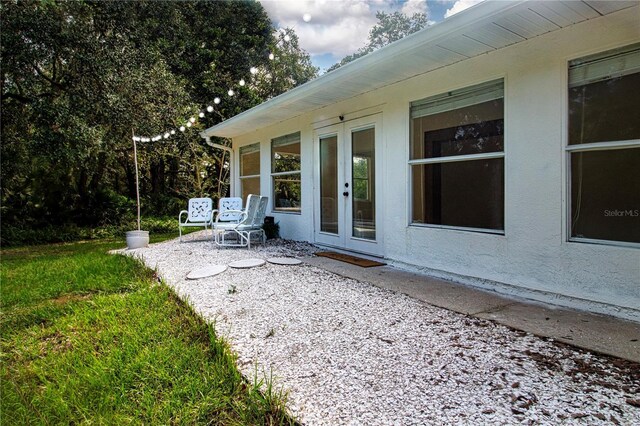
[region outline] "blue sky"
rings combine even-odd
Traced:
[[[320,68],[322,72],[345,56],[354,52],[365,45],[369,31],[376,22],[375,15],[377,11],[393,12],[400,11],[408,15],[418,12],[426,13],[429,20],[433,23],[439,22],[451,15],[482,1],[479,0],[312,0],[259,0],[275,24],[281,27],[292,27],[299,36],[300,44],[311,56],[313,63]],[[307,23],[303,18],[306,13],[311,18]]]

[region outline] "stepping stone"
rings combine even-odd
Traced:
[[[289,257],[275,257],[273,258],[269,258],[268,257],[267,262],[278,265],[298,265],[302,263],[302,261],[298,259]]]
[[[210,265],[205,267],[191,271],[186,278],[192,280],[213,276],[217,275],[223,272],[227,269],[227,265]]]
[[[229,263],[229,267],[240,269],[246,269],[261,266],[265,264],[265,261],[262,259],[258,259],[252,258],[254,259],[244,259],[236,261]]]

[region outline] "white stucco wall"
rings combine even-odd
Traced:
[[[384,253],[386,258],[400,265],[425,270],[433,274],[538,300],[609,314],[640,321],[640,248],[567,242],[567,199],[566,128],[567,64],[569,60],[640,41],[639,11],[637,7],[551,33],[408,80],[235,139],[233,148],[261,141],[262,170],[261,187],[263,194],[271,194],[270,163],[270,139],[300,130],[302,143],[302,214],[273,214],[280,223],[282,237],[313,242],[313,168],[318,155],[314,153],[313,130],[319,123],[337,122],[340,114],[356,119],[363,108],[374,108],[382,111],[383,129],[382,175],[384,200]],[[409,105],[412,101],[498,78],[505,79],[505,233],[501,235],[409,225],[410,192],[409,183]]]

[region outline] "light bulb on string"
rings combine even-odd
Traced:
[[[289,42],[291,38],[290,38],[289,34],[286,34],[283,39],[284,39],[285,42]]]
[[[228,95],[231,96],[233,96],[235,92],[231,89],[228,90]]]
[[[241,86],[245,86],[246,83],[244,79],[242,79],[239,81],[239,85]]]
[[[134,135],[133,140],[133,141],[137,142],[141,141],[141,138],[139,137],[135,137]]]
[[[176,131],[175,133],[175,130],[171,130],[170,133],[171,135],[175,135]]]
[[[205,116],[204,112],[200,112],[199,115],[200,118],[203,118]]]
[[[191,117],[189,120],[190,123],[194,123],[196,121],[195,117]]]
[[[207,108],[207,110],[210,114],[213,110],[213,108],[210,104]]]
[[[187,122],[187,127],[191,127],[193,125],[192,122],[188,121],[190,122]]]
[[[221,100],[219,99],[221,98],[217,97],[215,98],[214,99],[214,104],[219,104]]]
[[[170,133],[168,132],[167,131],[164,135],[164,139],[168,139],[170,137]]]
[[[275,58],[275,55],[272,53],[269,54],[269,59],[272,60],[276,59]]]
[[[185,130],[185,126],[182,126],[178,129],[182,132],[186,131]]]
[[[256,67],[251,67],[250,69],[250,73],[253,75],[257,74],[258,70]]]

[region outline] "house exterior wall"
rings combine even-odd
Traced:
[[[639,11],[636,7],[560,30],[425,74],[407,80],[234,139],[234,148],[260,141],[262,162],[261,189],[263,194],[272,194],[270,172],[270,139],[289,133],[301,131],[302,191],[302,210],[300,214],[274,213],[283,237],[314,242],[314,168],[318,159],[314,151],[313,130],[321,125],[339,122],[338,115],[345,115],[345,121],[362,115],[355,111],[378,111],[382,114],[383,144],[382,155],[383,206],[384,257],[396,265],[425,271],[434,275],[537,300],[603,313],[640,321],[640,248],[569,242],[567,224],[568,199],[567,140],[567,72],[569,60],[640,41]],[[412,101],[499,78],[504,78],[505,132],[505,221],[504,235],[410,225],[409,132],[409,106]]]

